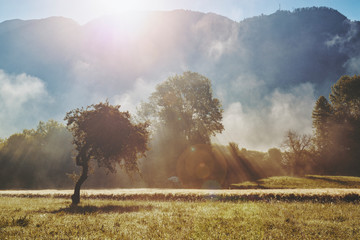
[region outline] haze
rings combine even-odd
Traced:
[[[53,119],[61,121],[68,110],[108,99],[113,103],[122,105],[122,109],[135,113],[140,101],[146,101],[157,85],[168,77],[189,70],[202,74],[212,81],[215,97],[220,99],[225,110],[223,121],[226,130],[214,138],[213,142],[223,144],[233,141],[246,148],[264,150],[281,145],[286,130],[293,129],[301,133],[312,133],[311,111],[318,95],[328,95],[330,86],[343,74],[356,74],[359,63],[358,51],[349,46],[350,41],[357,41],[358,22],[346,20],[354,18],[354,12],[358,7],[358,3],[353,1],[300,1],[275,1],[227,1],[219,3],[214,1],[184,1],[180,4],[173,1],[101,1],[77,1],[75,5],[67,1],[59,1],[52,3],[38,0],[21,4],[17,1],[1,2],[1,16],[7,20],[0,24],[0,49],[2,53],[0,60],[0,96],[2,100],[0,114],[1,125],[0,134],[3,138],[27,128],[33,128],[41,120]],[[306,14],[286,11],[292,8],[325,4],[340,11],[324,9]],[[51,16],[66,16],[74,19],[55,17],[39,20],[19,21],[10,19],[37,19]],[[199,12],[181,10],[173,11],[148,11],[153,10],[169,10],[177,8],[195,10]],[[279,21],[285,22],[279,28]],[[306,21],[311,21],[311,28]],[[263,13],[263,17],[255,17]]]

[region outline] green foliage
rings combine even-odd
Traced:
[[[80,206],[78,211],[69,209],[68,202],[62,199],[44,198],[8,198],[0,197],[1,219],[8,219],[10,223],[12,218],[18,219],[28,213],[32,219],[26,227],[4,225],[0,230],[0,239],[71,239],[75,238],[88,239],[356,239],[360,238],[360,212],[357,205],[352,203],[332,203],[290,202],[292,203],[274,201],[266,202],[226,202],[208,201],[204,202],[152,201],[133,201],[87,200]]]
[[[0,163],[2,167],[0,169],[0,188],[30,188],[34,189],[39,188],[62,188],[71,186],[71,181],[66,177],[65,173],[73,171],[73,166],[71,152],[72,147],[71,142],[71,135],[63,125],[53,120],[46,122],[39,122],[37,129],[26,129],[21,133],[14,134],[2,141],[0,149]]]
[[[172,176],[176,176],[177,172],[176,167],[181,155],[185,153],[192,145],[201,144],[210,144],[210,137],[222,131],[224,127],[221,122],[223,110],[219,100],[213,97],[212,89],[210,80],[200,74],[192,72],[185,72],[181,75],[177,75],[170,77],[165,81],[158,85],[150,97],[148,102],[142,104],[138,114],[142,118],[148,120],[151,124],[152,133],[151,150],[148,155],[147,161],[143,163],[142,167],[144,179],[148,182],[149,186],[156,187],[164,187],[168,186],[167,179]]]
[[[313,124],[316,136],[315,137],[317,150],[319,155],[319,165],[323,171],[329,173],[357,175],[360,164],[358,160],[360,156],[360,76],[356,75],[352,77],[348,76],[343,76],[331,87],[330,103],[323,97],[319,98],[313,110]]]
[[[322,151],[327,148],[328,143],[329,139],[329,131],[332,112],[332,106],[331,106],[326,98],[322,96],[320,96],[315,105],[314,109],[312,113],[313,125],[314,130],[315,128],[315,143],[318,149],[318,151]]]
[[[111,172],[116,172],[116,164],[125,169],[127,173],[140,171],[138,170],[138,157],[144,157],[147,150],[147,143],[149,134],[147,130],[147,123],[141,123],[135,124],[131,122],[129,112],[119,112],[120,106],[111,106],[109,102],[101,103],[89,106],[87,108],[75,109],[67,113],[65,118],[68,128],[72,133],[74,138],[73,142],[77,151],[76,160],[76,164],[82,167],[82,173],[75,185],[74,193],[72,196],[72,204],[77,205],[80,201],[80,190],[81,186],[88,177],[90,160],[96,160],[99,167],[104,167]]]
[[[223,110],[221,106],[220,102],[217,98],[213,98],[211,84],[210,80],[200,74],[191,72],[184,72],[183,75],[177,75],[170,77],[164,82],[158,85],[155,92],[151,96],[148,103],[143,104],[141,112],[143,116],[152,118],[180,134],[176,137],[182,136],[187,140],[189,144],[206,144],[210,143],[210,136],[221,132],[224,128],[221,122]]]
[[[331,90],[330,99],[336,118],[339,122],[354,121],[360,121],[360,76],[356,75],[352,77],[345,75],[340,78],[332,87]]]
[[[106,102],[89,106],[85,109],[76,109],[68,112],[65,118],[68,128],[73,134],[74,140],[74,144],[78,153],[76,157],[76,165],[81,166],[87,164],[92,159],[96,160],[100,168],[104,167],[110,171],[115,173],[116,169],[116,162],[128,172],[134,171],[138,171],[137,163],[137,159],[144,156],[147,149],[148,131],[146,130],[148,123],[141,123],[135,124],[131,122],[129,113],[119,111],[120,106],[113,106]]]
[[[0,141],[0,189],[69,189],[80,178],[74,163],[73,157],[74,153],[73,138],[70,132],[66,128],[66,126],[53,120],[45,122],[41,122],[33,129],[25,129],[23,132],[11,135],[9,138]],[[129,177],[121,171],[116,174],[108,174],[104,168],[97,168],[90,166],[94,178],[89,178],[83,186],[87,188],[107,188],[132,187],[144,187],[144,181],[138,176]]]

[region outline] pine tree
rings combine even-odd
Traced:
[[[321,152],[328,146],[329,146],[329,131],[331,122],[332,114],[333,113],[332,108],[328,101],[324,96],[320,96],[316,103],[312,113],[313,125],[314,130],[315,128],[315,144],[318,150]]]

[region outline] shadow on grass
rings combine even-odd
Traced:
[[[97,213],[126,213],[144,211],[149,211],[153,209],[153,207],[151,206],[125,206],[113,205],[99,206],[101,207],[88,205],[84,206],[75,206],[71,205],[71,206],[50,212],[51,213],[61,213],[76,214]]]
[[[331,183],[335,183],[345,186],[347,186],[351,185],[351,182],[343,181],[335,179],[328,178],[326,177],[317,176],[313,176],[309,175],[311,176],[306,176],[306,178],[314,180],[321,180],[326,181]]]

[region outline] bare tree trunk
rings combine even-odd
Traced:
[[[82,166],[82,173],[80,177],[76,183],[75,186],[74,193],[71,197],[72,201],[72,205],[77,205],[80,201],[80,190],[81,186],[87,178],[88,176],[88,163],[89,162],[85,161]]]

